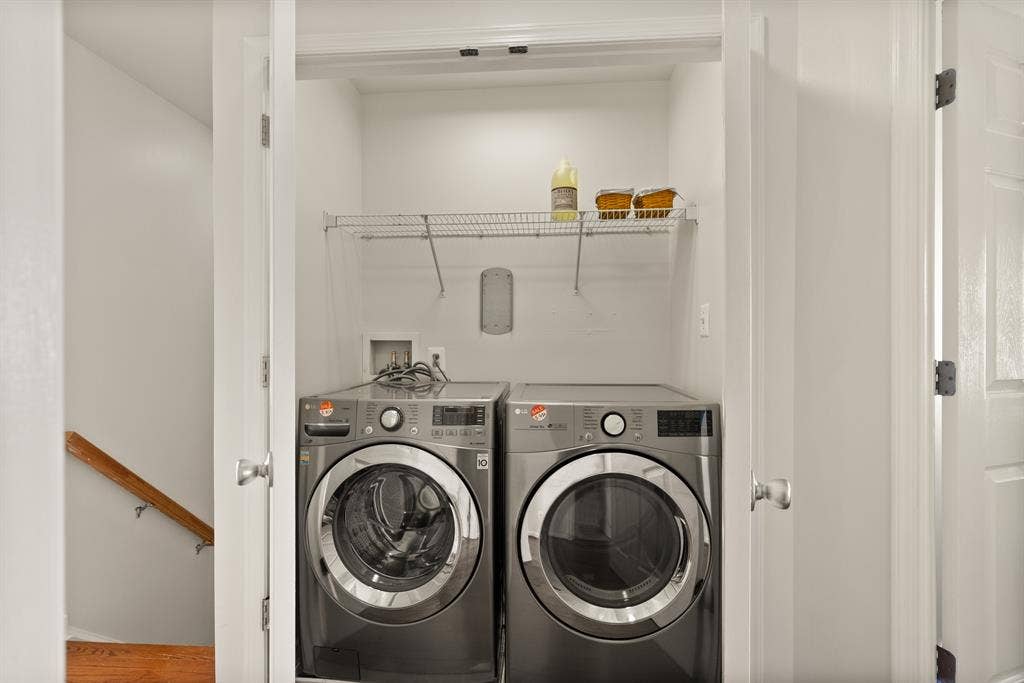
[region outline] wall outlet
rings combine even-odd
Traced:
[[[434,356],[437,355],[437,362],[439,366],[447,372],[448,370],[446,359],[445,347],[428,347],[426,362],[432,369],[434,366]]]
[[[710,303],[704,303],[699,308],[699,317],[698,321],[699,331],[699,336],[703,338],[710,337]]]

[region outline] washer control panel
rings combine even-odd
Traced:
[[[617,437],[622,435],[626,428],[626,422],[624,417],[618,412],[610,411],[601,418],[601,428],[608,436]]]
[[[396,407],[387,407],[380,414],[379,421],[382,428],[389,432],[393,432],[397,430],[402,426],[404,419],[402,411]]]
[[[356,405],[354,401],[337,401],[329,399],[307,398],[299,402],[299,443],[303,444],[344,442],[355,438]]]
[[[462,447],[491,447],[488,426],[488,411],[485,404],[440,404],[428,401],[407,401],[393,402],[372,400],[359,403],[356,439],[376,438],[386,436],[401,437]]]

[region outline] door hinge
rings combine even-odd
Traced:
[[[957,74],[955,68],[950,68],[943,71],[935,76],[935,109],[939,109],[948,105],[954,102],[956,98],[956,86]]]
[[[261,145],[265,148],[270,148],[270,124],[271,120],[269,115],[265,114],[261,114]]]
[[[957,387],[956,382],[956,366],[954,361],[937,361],[935,365],[935,394],[941,396],[951,396],[955,395]]]
[[[269,631],[270,623],[270,599],[268,595],[262,599],[261,613],[262,627],[262,631]]]
[[[261,386],[264,388],[269,388],[270,378],[270,355],[262,355],[260,361],[260,374]]]

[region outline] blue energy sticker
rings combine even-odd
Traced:
[[[298,465],[309,465],[310,461],[310,451],[307,449],[300,449],[298,452]]]

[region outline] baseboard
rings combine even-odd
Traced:
[[[66,640],[71,641],[97,642],[112,643],[122,643],[123,641],[96,633],[80,628],[68,625],[66,628]]]

